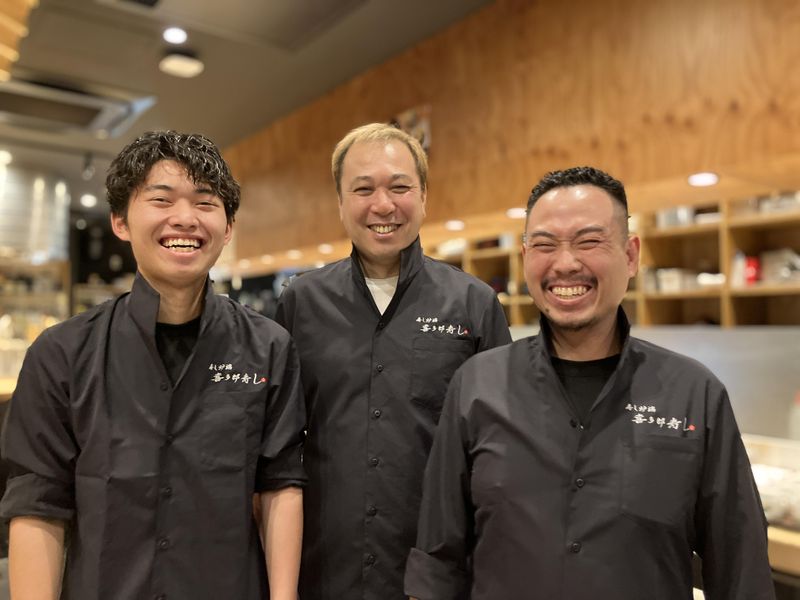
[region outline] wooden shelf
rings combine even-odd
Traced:
[[[786,210],[784,211],[779,211],[763,213],[741,214],[733,216],[728,220],[728,227],[733,229],[750,228],[777,228],[795,225],[800,226],[800,210]]]
[[[507,258],[517,251],[506,248],[494,247],[489,248],[485,248],[470,250],[468,254],[470,260],[475,260],[499,258]]]
[[[730,287],[730,296],[739,297],[768,296],[777,296],[800,295],[800,283],[796,282],[780,283],[759,283],[761,282],[744,287]]]
[[[714,235],[719,233],[720,223],[712,223],[690,224],[690,225],[665,228],[649,228],[644,230],[641,234],[642,238],[652,239],[682,237],[685,236]]]
[[[721,297],[723,288],[719,285],[714,287],[703,288],[688,290],[684,290],[677,292],[643,292],[642,297],[646,300],[679,300],[699,298],[708,298]]]
[[[501,295],[498,295],[498,299],[502,306],[512,306],[517,305],[526,306],[530,306],[534,305],[533,299],[529,296],[525,295],[512,295],[505,294]]]

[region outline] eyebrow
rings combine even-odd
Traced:
[[[596,233],[607,233],[606,228],[599,226],[587,226],[577,231],[571,238],[574,239],[587,234]],[[528,234],[528,237],[545,237],[550,239],[557,240],[557,236],[550,232],[543,230],[534,230]]]
[[[143,189],[145,192],[150,191],[163,191],[172,192],[176,189],[166,184],[151,184],[144,187]],[[203,194],[215,194],[211,188],[199,186],[195,188],[194,193]]]

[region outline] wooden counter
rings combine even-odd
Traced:
[[[769,557],[772,568],[776,571],[789,574],[800,577],[800,532],[776,527],[769,527],[768,533],[769,545]]]
[[[4,402],[9,400],[15,388],[16,384],[16,378],[0,378],[0,402]]]

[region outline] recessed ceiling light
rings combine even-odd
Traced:
[[[323,243],[318,246],[318,251],[322,254],[331,254],[333,251],[333,247],[331,244]]]
[[[710,172],[700,172],[689,175],[687,179],[688,184],[694,187],[705,187],[712,186],[718,183],[719,177],[716,173]]]
[[[465,226],[464,222],[460,220],[447,220],[444,225],[445,229],[452,231],[460,231],[464,230]]]
[[[506,216],[511,219],[524,219],[526,216],[526,209],[521,207],[516,207],[506,210]]]
[[[286,255],[289,259],[296,260],[302,258],[303,254],[300,250],[294,249],[287,251]]]
[[[245,269],[249,268],[251,264],[250,260],[246,259],[241,259],[243,260],[239,260],[238,265],[241,268]]]
[[[75,223],[75,225],[76,229],[81,230],[85,230],[87,226],[87,224],[86,220],[82,219],[77,219]]]
[[[159,63],[159,69],[165,73],[176,77],[185,78],[192,78],[201,74],[204,69],[204,63],[196,57],[193,53],[186,51],[171,50],[163,57]]]
[[[83,194],[80,198],[80,204],[87,208],[91,208],[97,205],[97,198],[95,195],[86,193],[88,194]]]
[[[268,254],[267,254],[260,256],[260,261],[265,264],[269,264],[273,262],[274,260],[273,256]]]
[[[12,155],[9,151],[5,150],[0,150],[0,165],[8,165],[12,160]]]
[[[182,44],[187,41],[188,36],[185,30],[181,28],[177,27],[170,27],[163,31],[163,39],[167,42],[173,44]]]

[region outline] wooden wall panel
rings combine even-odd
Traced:
[[[669,1],[596,0],[500,0],[389,61],[366,72],[227,150],[226,154],[244,190],[237,235],[237,254],[244,257],[342,238],[328,160],[335,142],[351,128],[423,104],[431,104],[432,143],[428,219],[436,221],[524,204],[530,188],[546,170],[588,163],[607,169],[631,185],[666,179],[702,169],[716,169],[800,151],[800,4],[793,0],[673,0]]]

